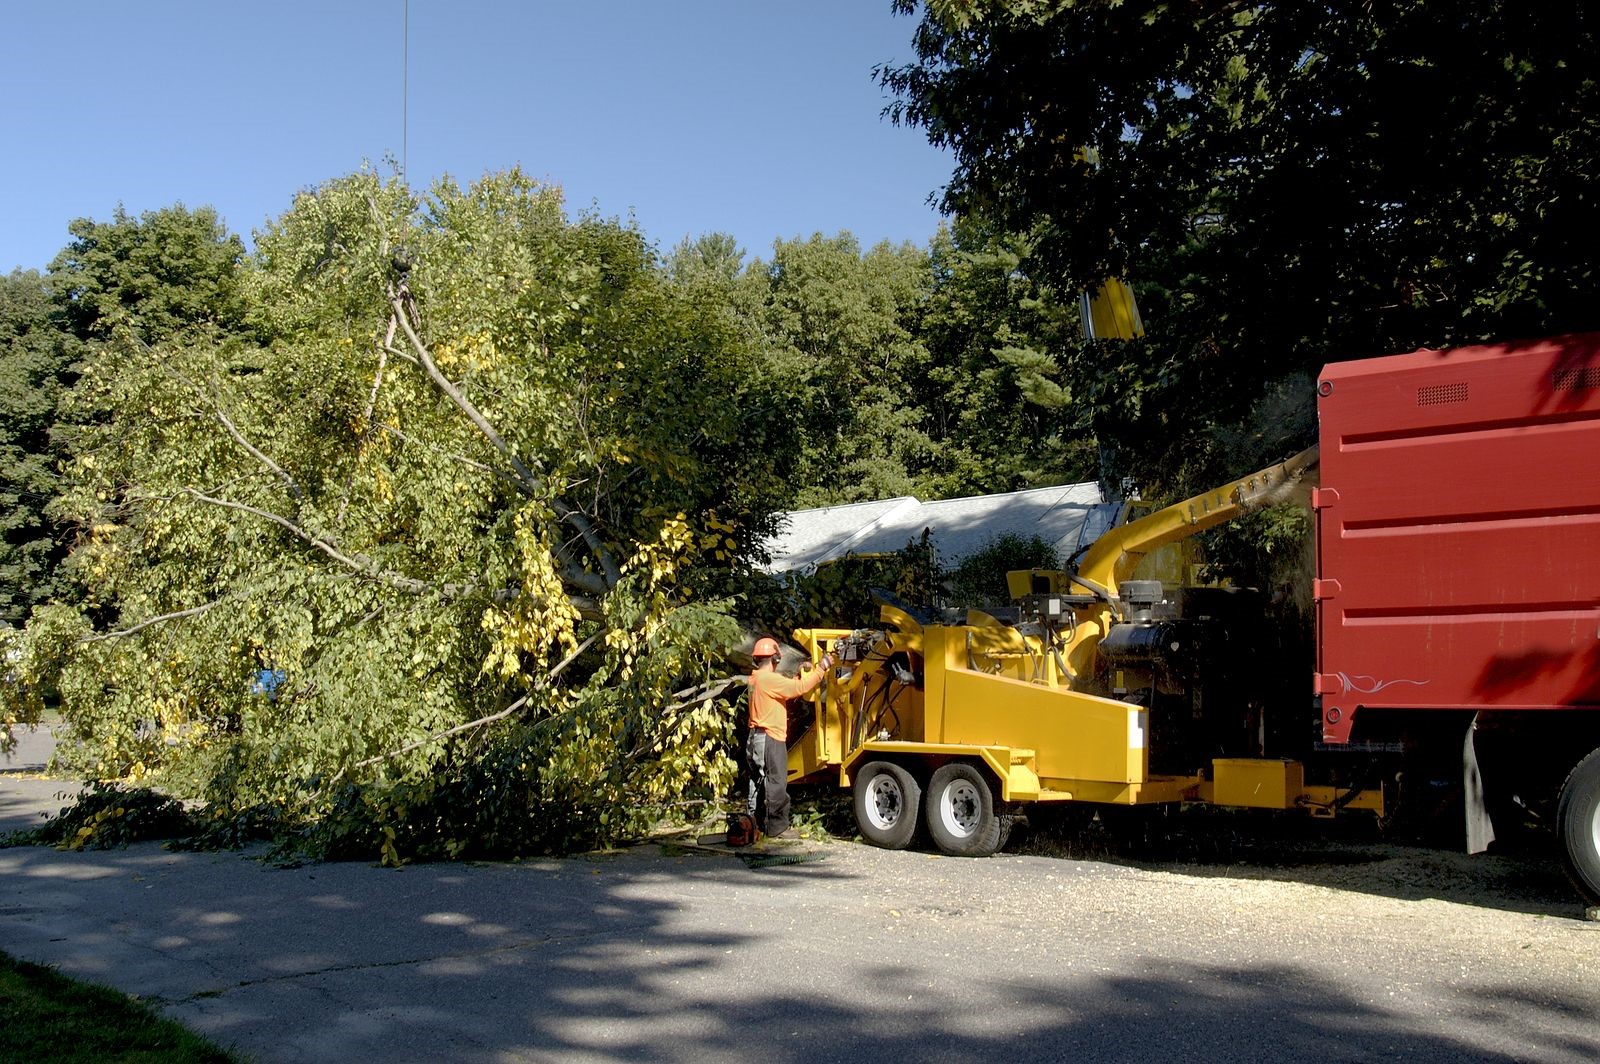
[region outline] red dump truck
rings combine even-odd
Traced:
[[[1322,485],[1315,489],[1317,650],[1315,687],[1327,743],[1403,743],[1408,734],[1438,735],[1429,715],[1476,714],[1462,745],[1470,845],[1475,848],[1490,837],[1478,790],[1541,812],[1552,809],[1574,879],[1592,900],[1600,900],[1600,463],[1600,336],[1592,334],[1333,364],[1318,377]]]
[[[1002,847],[1013,818],[1040,801],[1133,806],[1176,801],[1305,811],[1317,817],[1433,800],[1464,810],[1469,848],[1486,846],[1496,818],[1553,820],[1575,884],[1600,903],[1600,462],[1600,334],[1333,363],[1318,378],[1320,445],[1281,464],[1117,527],[1090,547],[1069,571],[1013,573],[1014,608],[932,616],[887,603],[879,630],[811,629],[795,634],[815,659],[831,649],[841,663],[791,734],[790,780],[833,780],[853,790],[861,834],[880,846],[906,846],[922,833],[947,853],[981,855]],[[1265,706],[1256,682],[1264,649],[1251,643],[1261,612],[1246,592],[1163,584],[1140,565],[1208,527],[1292,496],[1309,497],[1316,526],[1316,671],[1295,706]]]

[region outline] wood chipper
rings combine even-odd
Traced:
[[[1584,896],[1600,904],[1600,479],[1591,458],[1600,443],[1600,333],[1330,364],[1318,378],[1319,448],[1110,530],[1067,571],[1013,573],[1011,610],[928,616],[888,600],[878,629],[797,631],[814,662],[828,649],[841,661],[812,702],[814,718],[791,731],[790,779],[833,781],[853,789],[860,833],[878,846],[906,847],[921,827],[945,853],[983,855],[1004,845],[1011,819],[1032,803],[1075,801],[1121,806],[1197,802],[1334,815],[1345,810],[1384,811],[1390,790],[1435,786],[1464,815],[1468,849],[1483,849],[1494,837],[1494,820],[1529,819],[1554,826],[1572,879]],[[1270,729],[1255,698],[1269,644],[1249,622],[1262,613],[1243,593],[1223,588],[1175,587],[1136,571],[1142,560],[1235,516],[1303,494],[1315,517],[1315,670],[1296,709],[1304,727]]]

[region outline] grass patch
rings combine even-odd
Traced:
[[[43,1064],[50,1062],[140,1062],[184,1064],[188,1062],[235,1062],[241,1059],[219,1048],[175,1022],[159,1016],[153,1009],[116,991],[70,979],[49,968],[16,959],[0,951],[0,1059]]]

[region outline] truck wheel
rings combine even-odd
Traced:
[[[864,766],[857,775],[854,785],[854,806],[857,825],[862,836],[873,845],[890,849],[905,849],[915,835],[922,791],[915,779],[903,768],[890,762],[874,761]]]
[[[952,762],[937,770],[930,781],[925,813],[926,824],[935,843],[941,851],[951,855],[981,857],[993,855],[1002,845],[1002,821],[995,813],[992,793],[982,774],[968,763]]]
[[[1579,890],[1591,904],[1600,904],[1600,749],[1596,749],[1579,762],[1565,781],[1559,799],[1557,824],[1562,843],[1568,874]]]

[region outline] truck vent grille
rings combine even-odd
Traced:
[[[1445,385],[1432,385],[1419,387],[1417,391],[1417,405],[1424,406],[1458,403],[1468,401],[1468,384],[1464,382]]]
[[[1600,365],[1557,369],[1552,373],[1552,382],[1554,390],[1560,391],[1581,390],[1600,387]]]

